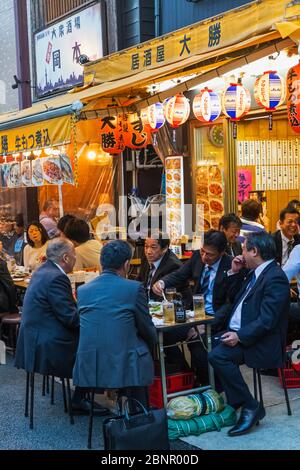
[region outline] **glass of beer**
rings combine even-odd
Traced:
[[[168,301],[171,302],[173,301],[176,294],[177,293],[176,288],[168,288],[166,289],[165,290],[165,294]]]
[[[162,303],[163,309],[163,313],[164,323],[174,323],[175,321],[175,315],[174,304],[171,302],[164,302]]]
[[[193,301],[194,315],[194,319],[196,320],[200,320],[205,319],[205,307],[204,296],[199,294],[195,295],[193,295]]]

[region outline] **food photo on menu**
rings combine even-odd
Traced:
[[[66,154],[61,154],[60,157],[60,161],[62,177],[63,182],[68,183],[72,185],[74,185],[74,178],[72,166],[70,157]]]
[[[20,187],[22,183],[21,180],[21,167],[20,162],[13,162],[9,163],[10,168],[8,178],[8,186],[9,188],[13,188]]]
[[[45,183],[52,184],[62,184],[62,173],[61,168],[60,159],[61,158],[52,156],[53,157],[46,157],[42,159],[43,177]]]
[[[43,176],[42,163],[40,158],[38,158],[32,161],[32,185],[35,186],[42,186],[43,184]]]
[[[23,160],[21,163],[21,173],[22,185],[27,186],[27,187],[32,185],[32,176],[31,161],[29,160]]]
[[[8,186],[8,180],[10,172],[10,165],[9,163],[5,163],[1,165],[1,185],[3,188],[7,188]]]

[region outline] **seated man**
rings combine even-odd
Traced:
[[[252,368],[265,369],[282,367],[287,325],[287,310],[289,303],[289,284],[282,270],[275,261],[276,253],[275,245],[271,235],[264,232],[248,234],[243,247],[243,255],[234,259],[232,265],[233,272],[238,272],[245,266],[250,270],[232,306],[227,306],[227,314],[228,324],[227,331],[220,336],[220,342],[209,354],[209,361],[212,365],[225,391],[228,404],[236,408],[243,407],[237,424],[228,433],[230,437],[245,434],[260,420],[265,416],[265,411],[262,405],[253,398],[241,374],[239,367],[243,363]]]
[[[296,245],[291,252],[289,257],[287,261],[283,267],[283,270],[287,277],[290,282],[295,276],[297,280],[298,291],[298,295],[300,296],[300,245]],[[295,319],[296,321],[300,323],[300,299],[298,296],[298,301],[290,304],[289,314],[291,318]]]
[[[80,270],[86,268],[99,267],[100,254],[102,246],[100,242],[94,239],[90,239],[90,233],[88,224],[84,220],[76,218],[71,218],[64,228],[64,236],[71,240],[75,247],[76,261],[74,266],[74,270]]]
[[[57,200],[55,199],[50,199],[46,201],[45,201],[42,212],[40,213],[39,220],[46,230],[50,239],[55,237],[57,234],[57,223],[59,216],[59,204]]]
[[[234,257],[242,254],[242,247],[241,243],[238,239],[242,225],[241,219],[233,213],[230,213],[222,216],[219,222],[219,230],[225,234],[227,241],[227,245],[225,249],[225,253],[229,255]]]
[[[16,304],[16,289],[14,285],[13,281],[7,267],[6,261],[0,258],[0,313],[14,313],[18,311]]]
[[[149,313],[145,291],[141,283],[126,279],[130,266],[132,250],[127,242],[115,239],[104,246],[101,253],[102,274],[94,280],[78,289],[78,304],[80,316],[80,339],[73,376],[74,384],[83,387],[111,389],[125,389],[124,394],[140,400],[144,405],[148,406],[148,398],[147,387],[152,384],[154,376],[153,362],[151,352],[157,341],[156,330]]]
[[[75,250],[73,245],[68,239],[56,238],[49,242],[46,253],[47,257],[47,262],[34,272],[24,298],[21,325],[17,344],[15,362],[16,367],[24,369],[28,372],[35,372],[44,375],[51,375],[63,378],[71,378],[78,344],[79,326],[79,316],[76,304],[73,298],[71,284],[67,274],[72,271],[75,261]],[[73,397],[74,409],[75,414],[89,413],[90,403],[84,400],[85,392],[77,389]],[[103,414],[103,408],[100,413],[96,410],[96,414]]]
[[[300,244],[300,236],[298,233],[298,225],[297,221],[300,215],[297,209],[291,207],[287,207],[280,212],[280,218],[279,222],[280,230],[278,230],[272,234],[275,242],[277,255],[276,256],[276,261],[283,267],[286,263],[294,246]]]

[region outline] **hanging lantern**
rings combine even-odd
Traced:
[[[148,122],[152,131],[156,131],[160,129],[165,123],[164,108],[162,103],[158,102],[148,107]]]
[[[288,119],[289,123],[292,128],[296,133],[300,133],[300,62],[298,64],[290,68],[287,74],[287,103]]]
[[[148,112],[148,107],[144,108],[140,111],[140,117],[142,121],[144,129],[150,132],[151,130],[150,123],[149,125]]]
[[[112,154],[117,154],[121,153],[124,149],[124,145],[122,145],[120,138],[121,134],[120,133],[119,125],[117,116],[108,116],[110,115],[100,118],[100,144],[104,152]]]
[[[193,101],[193,111],[195,116],[199,121],[204,122],[212,122],[217,119],[220,115],[221,111],[221,104],[220,99],[218,94],[207,88],[203,88],[198,95],[196,95]]]
[[[124,145],[129,148],[137,150],[146,147],[150,141],[149,134],[145,128],[143,124],[142,119],[136,114],[125,114],[120,116],[122,131],[122,135],[121,139]]]
[[[169,99],[165,105],[165,116],[167,121],[171,127],[176,128],[185,123],[189,117],[190,111],[190,105],[188,100],[183,94],[178,94],[173,97]]]
[[[264,107],[268,111],[273,111],[284,102],[285,98],[285,94],[284,79],[275,72],[277,71],[265,71],[262,76],[258,77],[255,83],[254,88],[254,96],[256,101],[259,106]]]
[[[251,96],[249,90],[244,87],[241,83],[232,84],[222,93],[222,109],[223,113],[233,121],[238,121],[248,113],[250,109],[251,103]]]

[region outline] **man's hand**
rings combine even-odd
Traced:
[[[162,280],[158,280],[152,287],[152,290],[156,295],[161,296],[162,296],[165,285],[163,281]]]
[[[233,273],[238,273],[241,269],[245,267],[245,261],[242,255],[238,255],[232,260],[232,264],[231,268]]]
[[[233,347],[240,341],[236,332],[226,332],[221,336],[221,340],[222,344],[229,345],[227,346]]]
[[[291,298],[297,298],[298,296],[297,292],[295,290],[291,289],[290,290],[290,294]]]

